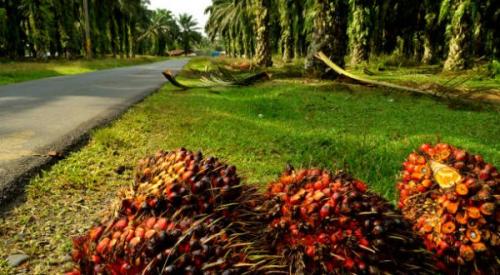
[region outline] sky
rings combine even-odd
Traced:
[[[204,13],[205,9],[211,4],[211,0],[150,0],[150,9],[155,9],[160,8],[167,9],[171,11],[176,15],[183,13],[187,13],[193,16],[196,20],[200,29],[200,31],[204,31],[204,27],[206,22],[208,18]]]

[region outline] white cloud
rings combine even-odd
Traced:
[[[205,9],[211,4],[212,0],[150,0],[149,9],[156,9],[160,8],[169,10],[173,12],[177,16],[182,13],[186,13],[191,15],[195,18],[199,25],[200,31],[203,31],[207,20],[208,16],[204,14]]]

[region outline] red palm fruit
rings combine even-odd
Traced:
[[[314,257],[315,253],[315,251],[316,251],[314,246],[312,245],[310,245],[306,247],[306,252],[305,250],[306,255],[308,255],[310,257]]]
[[[274,185],[273,186],[273,190],[270,190],[274,193],[279,193],[283,191],[283,185],[282,183],[278,183]]]
[[[431,145],[429,144],[422,144],[419,148],[420,151],[425,153],[426,152],[431,148]]]
[[[98,244],[96,248],[97,253],[102,254],[106,251],[105,250],[107,247],[110,241],[110,239],[109,238],[105,238],[101,240]]]
[[[323,185],[321,181],[316,181],[314,184],[314,189],[317,190],[321,190],[323,189]]]
[[[363,193],[367,191],[367,185],[365,183],[358,180],[356,180],[352,183],[354,183],[355,188],[359,191]]]
[[[329,204],[324,204],[321,209],[320,212],[320,216],[321,218],[325,218],[329,216],[330,212],[330,208],[331,208]]]
[[[157,222],[155,217],[150,217],[152,218],[147,219],[145,226],[148,229],[154,228],[153,227],[156,223]]]
[[[81,272],[78,270],[73,270],[69,272],[64,273],[66,274],[64,275],[81,275]]]
[[[147,231],[144,236],[145,236],[146,239],[151,239],[152,237],[156,235],[157,231],[153,230],[155,229],[151,229]]]
[[[129,221],[125,218],[123,218],[119,220],[114,224],[114,229],[117,230],[122,230],[127,226],[128,222]]]
[[[457,161],[463,161],[465,160],[467,155],[465,151],[463,150],[456,149],[455,151],[454,149],[454,156]]]
[[[346,259],[345,260],[343,266],[348,270],[354,269],[353,268],[355,264],[355,263],[352,259],[348,258]]]
[[[100,264],[101,263],[101,259],[100,257],[96,255],[92,255],[91,257],[91,261],[96,265]]]
[[[158,231],[162,231],[166,229],[167,227],[168,222],[166,218],[161,218],[156,221],[156,222],[153,226],[154,229]]]
[[[104,228],[103,226],[99,226],[99,227],[94,228],[90,231],[89,236],[92,241],[94,241],[98,239],[101,235],[104,230]]]
[[[319,234],[318,238],[318,242],[322,244],[325,244],[329,242],[329,238],[327,234],[323,233]]]
[[[140,227],[137,227],[135,230],[134,236],[136,237],[143,238],[145,233],[145,232],[144,228]]]

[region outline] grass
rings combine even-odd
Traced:
[[[99,70],[126,66],[142,64],[164,60],[165,60],[165,57],[144,56],[138,56],[133,59],[101,58],[89,60],[52,60],[45,62],[17,62],[13,61],[7,62],[0,62],[0,85],[15,83],[24,81],[56,76],[71,75],[95,71]]]
[[[490,62],[478,61],[473,61],[473,68],[464,71],[454,72],[442,72],[442,64],[428,65],[422,65],[410,59],[396,55],[390,55],[388,56],[382,56],[372,57],[369,64],[351,69],[355,73],[376,80],[393,82],[410,85],[420,85],[432,83],[436,83],[450,87],[480,90],[494,90],[500,94],[500,64],[496,59]],[[368,68],[374,75],[366,75],[363,71],[363,67]]]
[[[134,166],[138,159],[159,149],[171,149],[182,146],[194,150],[201,150],[207,155],[215,155],[235,165],[246,183],[265,187],[266,183],[276,178],[288,162],[299,168],[313,166],[347,170],[359,178],[368,182],[371,189],[394,201],[394,189],[401,163],[408,154],[424,142],[448,142],[483,155],[490,163],[499,164],[500,158],[498,108],[486,108],[482,111],[451,109],[445,104],[431,98],[375,89],[302,79],[280,79],[244,88],[218,88],[181,91],[169,85],[132,108],[110,126],[92,132],[89,144],[33,179],[27,188],[25,201],[17,205],[0,219],[0,260],[19,250],[31,256],[29,264],[17,269],[15,273],[50,274],[66,271],[71,265],[67,256],[71,249],[71,237],[82,233],[101,218],[101,211],[106,209],[120,189],[131,185]],[[187,68],[203,68],[206,60],[196,59]],[[116,173],[117,167],[125,167],[125,173]],[[191,74],[184,72],[184,80],[194,81],[185,78]]]

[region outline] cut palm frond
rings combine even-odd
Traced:
[[[239,78],[235,76],[228,71],[222,70],[220,67],[217,74],[209,74],[200,78],[202,84],[198,85],[185,85],[179,82],[171,72],[167,70],[162,72],[163,76],[170,82],[175,86],[184,90],[194,88],[205,88],[218,87],[241,86],[249,86],[254,84],[259,81],[265,80],[269,80],[272,76],[266,72],[259,72],[243,78]]]

